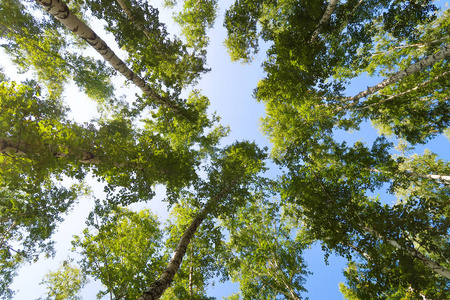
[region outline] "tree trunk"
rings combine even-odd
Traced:
[[[420,260],[428,267],[434,272],[449,279],[450,279],[450,270],[449,270],[441,265],[439,263],[432,260],[421,253],[418,250],[409,248],[409,249],[399,244],[395,240],[385,239],[376,231],[373,229],[369,227],[365,226],[364,229],[368,232],[384,240],[397,249],[405,251],[411,255],[411,256]]]
[[[218,201],[226,195],[235,184],[235,181],[232,181],[229,187],[208,201],[203,208],[193,220],[182,236],[170,261],[167,267],[159,278],[155,282],[150,285],[149,289],[140,296],[139,300],[156,300],[160,298],[172,282],[182,262],[188,246],[196,231],[206,217],[215,207]]]
[[[450,56],[450,44],[447,45],[441,50],[432,55],[422,59],[421,60],[398,72],[374,86],[370,87],[354,96],[348,99],[352,103],[341,109],[349,108],[357,104],[361,98],[362,98],[377,92],[385,87],[398,81],[408,76],[436,63],[438,61]]]
[[[393,95],[385,99],[379,101],[375,103],[370,104],[360,108],[355,109],[357,110],[361,110],[369,108],[375,106],[379,105],[382,103],[390,101],[395,98],[401,96],[403,96],[411,92],[418,90],[418,89],[423,87],[430,83],[435,81],[449,74],[450,74],[450,70],[445,72],[439,75],[416,86],[415,87],[403,92],[402,93]]]
[[[191,243],[190,248],[191,248],[190,255],[190,259],[189,276],[189,299],[192,300],[193,296],[193,260],[193,247]]]
[[[338,0],[330,0],[330,1],[321,20],[319,21],[318,25],[311,38],[310,42],[314,42],[318,35],[322,26],[329,20],[336,6],[337,6]]]
[[[450,175],[430,174],[421,174],[414,172],[410,170],[407,170],[401,173],[401,174],[405,175],[409,177],[426,178],[444,181],[450,183]],[[382,171],[378,169],[372,168],[370,168],[370,170],[375,172],[382,173],[386,174],[386,173],[390,174],[394,174],[393,173],[386,171]]]
[[[429,174],[419,174],[414,172],[410,172],[411,176],[414,176],[422,178],[428,178],[438,180],[447,181],[445,182],[450,182],[450,176],[448,175]]]
[[[55,17],[70,30],[84,40],[96,50],[115,69],[138,86],[144,93],[146,95],[157,102],[176,111],[180,110],[178,106],[171,101],[160,96],[141,78],[126,66],[124,62],[117,56],[97,34],[76,16],[72,13],[64,2],[60,0],[34,0],[39,4],[43,6],[47,11]]]
[[[32,146],[25,141],[16,141],[10,138],[4,138],[0,137],[0,154],[8,155],[27,156],[27,149]],[[57,150],[52,148],[52,146],[48,145],[48,151],[55,157],[67,157],[71,156],[76,158],[80,162],[88,164],[96,164],[100,163],[100,158],[92,153],[88,151],[82,150],[78,151],[74,151],[70,149],[66,152],[60,151],[60,149]],[[67,148],[66,146],[60,145],[59,148]],[[78,155],[73,153],[78,153]]]

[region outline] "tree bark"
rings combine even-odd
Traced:
[[[64,2],[60,0],[34,0],[39,4],[43,6],[45,10],[51,14],[70,30],[84,40],[98,52],[105,60],[109,62],[111,66],[132,82],[142,90],[144,94],[157,102],[178,112],[180,111],[179,107],[171,101],[162,97],[158,94],[141,78],[126,66],[126,65],[108,46],[97,34],[76,16],[72,13]]]
[[[334,10],[338,3],[338,0],[330,0],[330,1],[321,20],[319,21],[318,25],[311,38],[310,42],[314,42],[318,35],[322,26],[329,20]]]
[[[414,172],[410,170],[406,170],[406,171],[401,174],[403,174],[409,176],[409,177],[426,178],[432,179],[445,181],[446,182],[450,182],[450,175],[430,174],[421,174]],[[376,172],[381,173],[385,173],[392,174],[391,172],[383,171],[374,168],[370,168],[370,170]]]
[[[167,267],[159,278],[155,282],[150,285],[149,289],[140,296],[139,300],[156,300],[160,298],[172,282],[182,262],[188,246],[196,231],[206,217],[215,207],[218,201],[224,197],[235,184],[233,180],[228,187],[219,194],[209,200],[204,207],[193,220],[182,236],[170,261]]]
[[[450,270],[449,270],[438,263],[432,260],[421,253],[417,250],[412,248],[407,248],[401,245],[397,242],[395,240],[385,239],[376,231],[370,227],[364,226],[364,229],[368,232],[384,240],[397,249],[405,251],[411,255],[411,256],[420,260],[428,267],[434,272],[449,279],[450,279]]]
[[[192,300],[193,296],[193,274],[194,270],[193,263],[193,255],[194,249],[193,251],[193,246],[194,245],[190,244],[190,256],[189,279],[189,299]]]
[[[375,103],[370,104],[360,108],[355,109],[357,110],[361,110],[376,106],[382,103],[390,101],[395,98],[401,96],[403,96],[411,92],[418,90],[418,89],[423,87],[430,83],[440,79],[441,78],[449,74],[450,74],[450,70],[445,72],[439,75],[416,86],[415,87],[403,92],[399,94],[396,94]]]
[[[25,147],[25,143],[22,141],[17,142],[10,138],[0,138],[0,153],[6,155],[15,154],[13,155],[25,156],[26,154],[24,150],[22,149]]]
[[[398,81],[404,78],[425,68],[434,64],[438,61],[450,56],[450,43],[441,50],[432,55],[422,59],[419,61],[398,72],[374,86],[370,87],[354,96],[348,99],[352,103],[341,109],[352,107],[357,104],[361,98],[366,97],[377,92],[385,87]]]
[[[4,138],[0,137],[0,153],[6,155],[27,156],[27,149],[32,146],[25,141],[16,141],[10,138]],[[76,152],[70,149],[66,152],[61,152],[63,151],[53,149],[49,144],[48,151],[55,157],[64,157],[75,156],[78,161],[83,163],[90,164],[100,164],[100,158],[92,153],[84,150],[76,151],[79,154],[77,155],[73,153]],[[60,147],[68,149],[66,148],[68,147],[62,146]]]
[[[428,178],[438,180],[447,181],[445,182],[450,182],[450,176],[448,175],[429,174],[420,174],[413,172],[411,172],[410,175],[422,178]]]

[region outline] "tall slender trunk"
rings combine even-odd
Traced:
[[[60,0],[35,0],[38,4],[42,5],[45,9],[76,35],[83,39],[97,51],[105,60],[109,62],[111,66],[132,82],[142,90],[144,94],[162,105],[166,106],[179,112],[180,108],[174,103],[172,101],[162,97],[158,94],[140,77],[131,70],[126,65],[108,46],[97,34],[76,16],[72,13],[64,2]]]
[[[450,183],[450,176],[448,175],[430,174],[419,174],[414,172],[410,172],[412,173],[408,173],[412,176],[414,176],[422,178],[428,178],[432,179],[445,181]]]
[[[450,56],[450,43],[441,50],[432,55],[422,59],[417,62],[398,72],[374,86],[370,87],[347,100],[352,103],[341,108],[340,110],[352,107],[358,103],[360,99],[367,96],[375,93],[389,85],[390,85],[408,76],[434,64],[438,61]]]
[[[449,270],[443,266],[424,255],[417,250],[413,248],[407,248],[404,246],[400,245],[397,241],[389,239],[385,239],[376,231],[368,226],[364,226],[364,229],[368,232],[378,237],[379,238],[384,240],[391,245],[398,249],[406,252],[415,258],[419,259],[421,261],[434,272],[449,279],[450,279],[450,270]]]
[[[160,298],[172,282],[182,262],[183,258],[186,253],[187,248],[196,231],[206,217],[215,207],[218,201],[224,197],[235,184],[233,180],[228,187],[219,194],[209,200],[204,207],[193,220],[182,236],[168,265],[160,277],[160,278],[150,285],[149,289],[140,296],[139,300],[156,300]]]
[[[312,36],[310,42],[314,42],[318,35],[322,26],[329,20],[333,12],[339,1],[337,0],[330,0],[330,1],[321,20],[319,22],[315,31],[314,31]]]
[[[193,248],[191,243],[190,263],[189,272],[189,294],[190,300],[192,300],[193,294]]]
[[[56,149],[49,145],[47,150],[55,157],[75,157],[80,162],[90,164],[96,164],[100,163],[100,158],[92,153],[88,151],[84,150],[74,151],[74,149],[68,149],[65,146],[61,145]],[[26,156],[28,148],[33,147],[25,141],[17,141],[13,139],[0,137],[0,153],[5,155],[9,155]],[[61,151],[60,149],[66,149],[66,152]],[[42,146],[41,144],[36,146]]]
[[[430,174],[422,174],[414,172],[410,170],[407,170],[402,173],[403,174],[410,177],[425,178],[433,179],[438,180],[444,181],[450,183],[450,175]],[[370,170],[376,172],[381,173],[385,173],[392,174],[391,172],[379,170],[380,169],[370,168]]]
[[[375,103],[370,104],[360,108],[355,109],[357,110],[361,110],[365,109],[382,104],[382,103],[390,101],[400,96],[403,96],[427,85],[430,83],[440,79],[441,78],[449,74],[450,74],[450,70],[445,72],[439,75],[416,86],[415,87],[401,93],[393,95],[385,99],[379,101]]]

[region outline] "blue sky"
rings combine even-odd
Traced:
[[[230,126],[231,130],[230,136],[222,142],[228,144],[236,140],[245,140],[256,141],[259,146],[270,146],[268,141],[259,130],[259,120],[264,114],[264,105],[256,102],[252,95],[257,83],[264,75],[260,66],[264,59],[264,48],[251,65],[243,65],[231,62],[224,46],[225,30],[222,26],[224,9],[230,6],[232,1],[220,2],[220,16],[216,23],[215,29],[210,31],[211,42],[208,51],[208,66],[213,70],[204,76],[200,83],[194,88],[201,89],[211,102],[210,111],[215,111],[222,119],[221,124]],[[45,291],[43,287],[38,285],[42,277],[49,269],[56,270],[60,262],[67,258],[72,235],[79,233],[84,227],[84,220],[92,206],[92,199],[85,198],[80,200],[79,204],[60,227],[56,236],[58,253],[54,260],[41,259],[37,264],[23,267],[12,288],[20,290],[14,299],[34,299],[43,295]],[[345,266],[345,260],[331,256],[329,260],[329,266],[325,265],[324,259],[320,247],[316,245],[306,252],[305,257],[310,269],[314,274],[309,277],[306,286],[310,299],[343,299],[338,289],[338,283],[345,280],[342,274],[342,270]],[[65,95],[72,107],[72,115],[75,119],[87,121],[95,114],[95,105],[73,88]],[[363,127],[363,132],[343,135],[339,138],[353,142],[363,137],[369,140],[376,136],[376,130],[368,125]],[[444,138],[435,139],[428,147],[443,157],[449,158],[450,143]],[[354,95],[366,87],[379,82],[377,78],[361,78],[348,89],[349,95]],[[229,295],[234,286],[229,284],[223,285],[216,281],[216,286],[210,289],[210,295],[219,299],[223,296]],[[162,220],[167,214],[162,203],[158,200],[163,197],[164,190],[160,189],[157,199],[151,202],[147,206],[160,215]],[[98,285],[92,283],[83,293],[84,299],[95,299],[95,295],[98,290]],[[161,9],[162,19],[168,21],[168,28],[171,33],[174,28],[170,24],[170,14]],[[115,43],[108,37],[107,42],[110,47],[115,48]],[[101,187],[94,186],[97,196],[101,196]],[[7,69],[7,74],[12,71],[8,64],[2,63]],[[135,90],[123,91],[133,97]],[[97,24],[94,30],[100,32],[102,28]],[[115,50],[120,56],[120,50],[116,48]],[[136,210],[143,205],[135,205]],[[273,169],[270,174],[277,174]],[[1,63],[6,61],[0,57]],[[443,5],[442,0],[437,3]],[[422,149],[417,153],[424,153]]]

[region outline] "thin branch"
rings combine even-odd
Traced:
[[[16,226],[16,221],[14,220],[7,230],[3,233],[3,236],[1,241],[0,242],[0,249],[3,248],[4,243],[6,238],[7,237],[9,232]]]
[[[288,284],[286,281],[287,277],[284,273],[282,269],[278,266],[277,259],[275,256],[272,260],[269,260],[269,265],[270,263],[273,267],[274,271],[275,272],[274,277],[278,277],[290,294],[293,300],[299,300],[301,299],[297,294],[292,288],[290,285],[291,284],[292,284],[291,280],[287,280],[290,282]],[[279,276],[276,275],[278,274]]]
[[[402,46],[397,46],[392,48],[388,50],[383,52],[381,51],[373,53],[372,56],[381,55],[386,55],[396,50],[414,47],[422,48],[428,45],[436,43],[447,40],[449,38],[447,37],[443,37],[445,38],[437,39],[432,41],[420,43],[404,45]]]
[[[260,279],[263,283],[267,285],[274,290],[277,291],[282,294],[289,298],[290,296],[290,294],[285,291],[278,289],[280,288],[275,287],[269,282],[268,281],[263,279],[263,277],[267,276],[267,274],[263,274],[260,272],[256,271],[252,268],[247,265],[247,267],[249,267],[250,272],[254,273],[255,275],[260,277]]]
[[[120,6],[124,11],[129,19],[144,33],[149,40],[152,40],[151,36],[149,32],[144,26],[142,23],[135,19],[132,13],[128,8],[123,0],[116,0]]]
[[[369,254],[365,253],[363,250],[356,246],[352,244],[348,243],[347,245],[353,249],[362,256],[363,256],[368,260],[372,260],[372,259]]]

